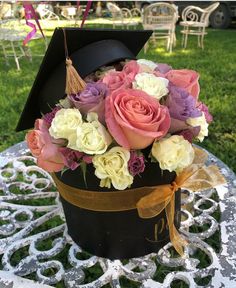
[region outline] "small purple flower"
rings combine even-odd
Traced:
[[[213,117],[210,113],[207,106],[203,103],[201,102],[199,102],[197,108],[204,113],[207,123],[211,123],[213,121]]]
[[[200,117],[202,114],[202,112],[196,108],[196,102],[195,98],[188,93],[188,92],[183,89],[170,84],[169,85],[169,94],[166,100],[166,101],[165,105],[168,107],[171,118],[177,119],[182,121],[186,121],[189,118]]]
[[[80,164],[79,161],[80,161],[84,154],[83,152],[76,151],[66,147],[61,147],[63,148],[59,148],[60,151],[63,157],[65,166],[71,169],[71,170],[75,170]]]
[[[43,114],[43,119],[46,123],[47,125],[51,126],[52,121],[56,114],[61,108],[62,107],[56,106],[51,112],[47,113],[44,115]]]
[[[65,166],[71,169],[71,170],[75,170],[78,166],[80,166],[81,161],[83,161],[87,164],[93,163],[92,162],[92,157],[82,152],[78,151],[66,147],[62,147],[58,149],[61,152]]]
[[[165,74],[171,70],[172,70],[172,67],[164,63],[158,63],[156,69],[155,67],[155,71],[162,73],[160,74]]]
[[[92,163],[92,159],[93,157],[89,155],[84,154],[83,159],[83,161],[87,164],[91,164]]]
[[[180,132],[176,134],[181,135],[183,136],[185,140],[190,141],[188,142],[192,143],[194,138],[197,137],[197,136],[200,132],[201,127],[199,126],[195,126],[197,127],[190,127],[189,129],[183,130]]]
[[[145,168],[145,159],[143,155],[141,155],[139,156],[135,151],[131,151],[130,154],[130,158],[128,162],[128,168],[131,175],[134,176],[143,172]]]
[[[106,85],[104,83],[100,82],[96,82],[91,83],[87,83],[85,90],[79,93],[74,95],[70,95],[69,98],[73,105],[80,110],[81,113],[85,115],[89,112],[95,112],[99,115],[98,116],[100,122],[104,123],[105,107],[104,100],[108,93],[108,89]]]

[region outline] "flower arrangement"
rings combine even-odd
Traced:
[[[41,118],[36,120],[34,129],[27,133],[26,138],[29,147],[39,166],[49,172],[56,172],[68,169],[74,170],[80,166],[93,165],[96,177],[100,178],[100,187],[114,188],[119,190],[123,190],[131,187],[135,177],[141,177],[148,159],[158,164],[162,170],[175,171],[178,175],[185,168],[191,164],[194,158],[194,150],[191,143],[195,139],[202,141],[208,134],[208,126],[212,119],[207,107],[198,100],[200,89],[198,81],[199,77],[197,72],[190,70],[175,70],[167,64],[157,64],[149,60],[141,59],[127,62],[121,62],[113,67],[104,67],[85,78],[86,85],[84,89],[76,94],[68,95],[62,100],[48,113]],[[148,154],[142,152],[147,150]]]

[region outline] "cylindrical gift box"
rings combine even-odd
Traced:
[[[170,241],[169,234],[169,229],[165,212],[165,208],[159,215],[146,219],[140,218],[136,209],[121,211],[94,211],[76,206],[65,199],[61,196],[62,203],[68,228],[68,233],[77,244],[86,251],[97,256],[113,259],[122,259],[142,256],[157,251]],[[87,187],[84,181],[80,167],[73,171],[67,171],[62,174],[57,172],[55,177],[65,184],[72,187],[95,192],[98,197],[101,192],[110,192],[115,189],[99,188],[99,180],[94,174],[94,168],[88,165],[86,173],[86,177]],[[144,186],[155,186],[165,184],[169,184],[173,182],[175,178],[175,173],[167,171],[161,171],[157,163],[148,162],[144,171],[141,175],[134,178],[134,182],[131,187],[133,189]],[[175,192],[175,225],[177,229],[180,224],[180,191]],[[125,198],[130,191],[128,189],[122,191]]]

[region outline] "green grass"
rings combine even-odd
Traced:
[[[208,29],[209,34],[205,37],[205,47],[204,51],[197,47],[197,41],[196,37],[190,37],[187,49],[185,50],[181,48],[181,37],[179,26],[177,29],[177,45],[171,54],[166,52],[164,42],[160,42],[157,46],[151,46],[145,56],[142,50],[138,56],[138,58],[145,58],[162,63],[167,63],[178,69],[183,68],[197,70],[200,74],[200,84],[201,88],[200,99],[207,104],[214,118],[214,122],[209,126],[209,137],[199,144],[207,149],[227,164],[232,169],[236,172],[236,129],[235,125],[236,113],[235,105],[236,97],[236,55],[235,51],[236,43],[236,31],[232,29],[222,30]],[[15,65],[14,60],[10,58],[10,66],[6,66],[1,50],[0,55],[0,67],[1,71],[0,84],[0,151],[24,139],[25,132],[15,132],[15,128],[40,65],[42,57],[34,57],[32,64],[26,59],[20,59],[21,71],[17,71]],[[43,44],[41,40],[37,40],[30,44],[34,54],[43,52]],[[88,22],[87,27],[100,26]],[[47,36],[50,37],[52,31],[46,31]]]

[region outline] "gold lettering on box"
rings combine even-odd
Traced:
[[[163,217],[158,220],[158,221],[154,226],[154,231],[153,233],[154,239],[150,239],[146,237],[146,240],[150,242],[158,242],[162,240],[163,239],[159,239],[159,235],[163,233],[164,229],[166,229],[166,226],[168,226],[166,222],[166,219]]]
[[[163,217],[157,220],[159,221],[155,224],[154,225],[153,238],[155,239],[149,239],[147,236],[146,239],[147,241],[152,242],[158,242],[163,240],[164,239],[159,239],[159,235],[163,233],[164,230],[169,230],[169,227],[168,222],[165,217]],[[180,214],[181,216],[181,211],[176,211],[175,220],[176,218],[178,223],[179,222]]]

